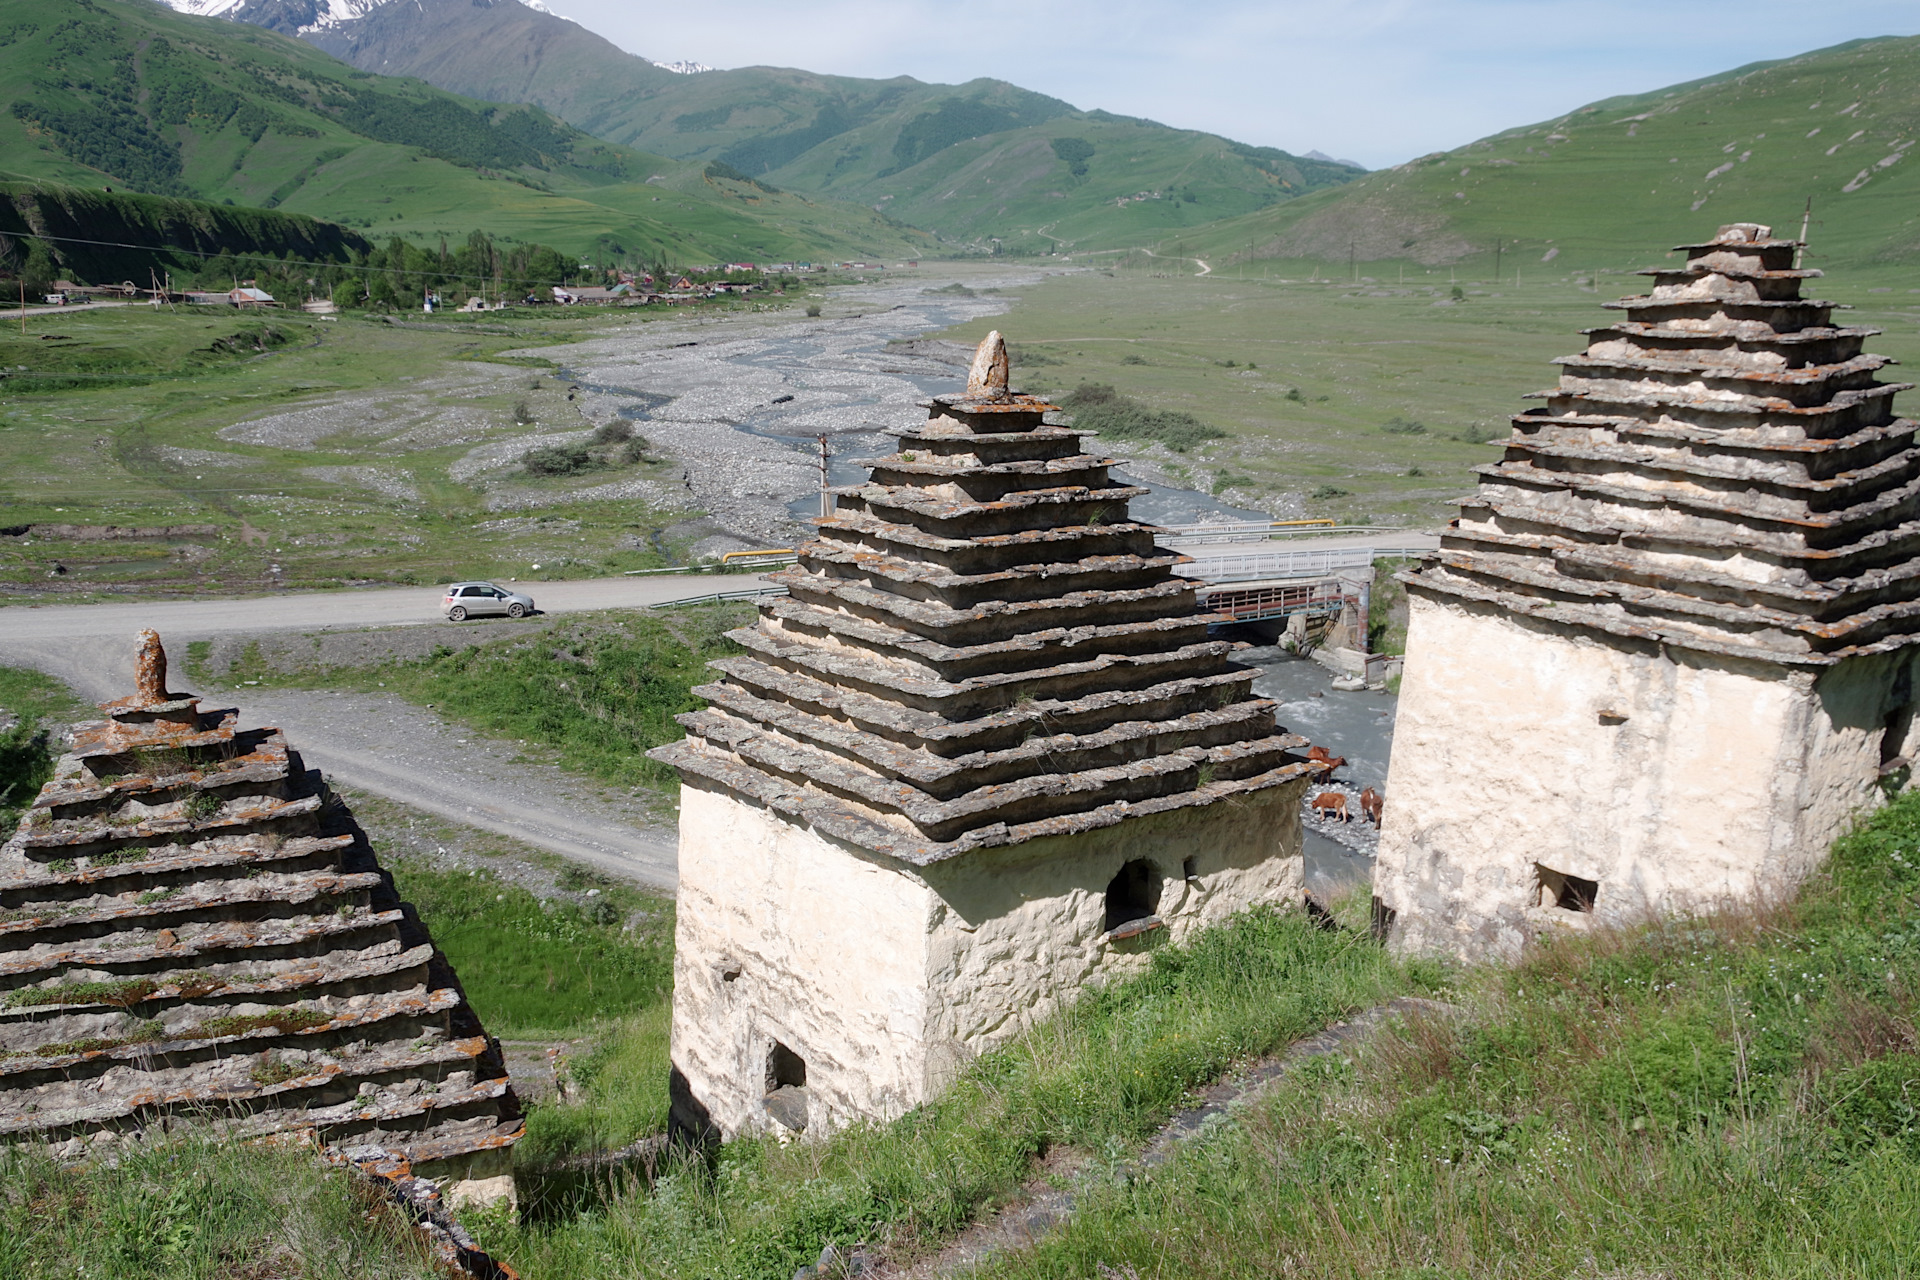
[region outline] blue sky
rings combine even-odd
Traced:
[[[1641,91],[1865,36],[1920,34],[1920,4],[1882,0],[1583,0],[1265,0],[964,0],[701,0],[697,3],[636,6],[629,0],[546,0],[550,7],[636,53],[658,60],[688,59],[719,67],[771,64],[866,77],[901,75],[945,83],[992,75],[1071,102],[1299,152],[1314,149],[1379,168],[1615,94]]]

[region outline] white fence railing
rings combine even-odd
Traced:
[[[1214,523],[1162,526],[1155,540],[1163,545],[1176,546],[1186,543],[1301,541],[1336,535],[1382,534],[1400,538],[1423,532],[1402,527],[1378,526],[1309,525],[1298,522],[1221,522]]]
[[[1377,559],[1426,555],[1431,547],[1400,547],[1396,546],[1287,551],[1255,552],[1234,555],[1197,557],[1177,570],[1181,576],[1219,583],[1297,578],[1320,578],[1336,576],[1343,570],[1367,568]]]

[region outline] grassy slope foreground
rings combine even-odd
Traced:
[[[593,139],[535,108],[477,103],[423,84],[354,70],[298,41],[253,27],[180,15],[148,0],[15,0],[0,9],[0,175],[92,187],[107,186],[283,209],[413,238],[462,237],[478,225],[498,237],[535,240],[582,252],[597,248],[678,261],[913,252],[918,241],[865,208],[804,200],[686,164]]]
[[[944,86],[910,79],[868,80],[766,66],[674,76],[565,19],[515,3],[476,4],[466,0],[409,0],[377,7],[363,18],[309,36],[317,45],[364,69],[404,73],[480,99],[536,103],[600,138],[700,163],[715,162],[773,185],[869,206],[958,243],[979,248],[996,239],[1013,251],[1046,252],[1053,246],[1131,246],[1174,230],[1261,208],[1357,176],[1357,169],[1071,105],[994,79]],[[238,10],[237,18],[272,25],[285,14],[266,4]],[[512,60],[492,56],[500,47],[524,51]]]
[[[1426,525],[1446,520],[1476,479],[1472,468],[1498,458],[1486,441],[1507,436],[1507,416],[1529,406],[1526,395],[1554,384],[1553,358],[1582,348],[1581,330],[1607,321],[1601,303],[1647,286],[1635,275],[1531,268],[1520,286],[1474,281],[1462,270],[1457,301],[1447,268],[1415,268],[1352,284],[1265,274],[1270,264],[1224,266],[1206,277],[1165,275],[1165,262],[1134,257],[1135,266],[1057,277],[1025,288],[1009,313],[956,328],[947,337],[971,345],[993,327],[1013,341],[1016,383],[1058,394],[1085,383],[1110,385],[1158,410],[1188,413],[1229,436],[1178,450],[1115,437],[1100,438],[1097,448],[1142,461],[1175,481],[1281,517],[1335,517],[1343,522]],[[1810,284],[1807,293],[1854,304],[1847,322],[1885,327],[1867,346],[1913,364],[1920,360],[1920,271],[1847,271]],[[1692,234],[1711,234],[1705,210]]]
[[[1920,1229],[1920,796],[1906,795],[1837,845],[1827,871],[1791,902],[1545,943],[1517,967],[1457,971],[1392,963],[1358,932],[1325,933],[1297,917],[1255,913],[1156,958],[1144,976],[1098,991],[974,1066],[944,1097],[900,1120],[789,1147],[748,1139],[725,1148],[715,1164],[672,1167],[652,1185],[611,1185],[590,1209],[528,1226],[483,1222],[485,1243],[541,1280],[612,1276],[787,1278],[825,1245],[883,1244],[897,1256],[925,1252],[1018,1187],[1043,1157],[1078,1185],[1080,1215],[1036,1249],[991,1259],[986,1274],[1023,1277],[1510,1276],[1888,1277],[1912,1274]],[[1262,1102],[1212,1124],[1173,1164],[1142,1172],[1126,1160],[1193,1086],[1355,1008],[1397,991],[1427,991],[1459,1012],[1404,1022],[1351,1055],[1298,1069]],[[84,1193],[121,1175],[107,1170],[69,1175],[79,1191],[28,1216],[10,1182],[7,1201],[28,1249],[75,1233],[114,1200]],[[179,1175],[221,1189],[246,1171],[189,1148]]]
[[[1769,221],[1779,234],[1798,234],[1805,200],[1813,197],[1812,266],[1860,266],[1908,260],[1920,247],[1920,161],[1913,157],[1920,100],[1920,36],[1858,41],[1645,94],[1603,100],[1555,120],[1511,130],[1368,176],[1340,190],[1218,224],[1182,240],[1188,251],[1232,261],[1248,255],[1327,262],[1401,260],[1418,263],[1472,262],[1477,272],[1488,268],[1499,243],[1503,274],[1538,270],[1543,257],[1555,252],[1555,268],[1640,265],[1639,259],[1734,221]]]

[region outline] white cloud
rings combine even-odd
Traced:
[[[1858,37],[1910,33],[1916,22],[1912,4],[1878,0],[1828,0],[1812,22],[1798,0],[1453,0],[1009,0],[968,1],[876,0],[707,0],[703,5],[633,7],[627,0],[567,0],[570,17],[648,59],[697,61],[712,66],[776,65],[878,79],[898,75],[951,83],[991,75],[1071,102],[1296,151],[1314,148],[1379,167],[1515,125],[1547,119],[1592,99],[1653,88]]]

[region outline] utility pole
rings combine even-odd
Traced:
[[[816,436],[819,447],[820,497],[820,518],[824,520],[830,515],[830,498],[828,490],[829,458],[828,437],[822,432]]]
[[[1806,199],[1799,239],[1799,243],[1796,249],[1793,265],[1796,270],[1801,268],[1810,226],[1811,206],[1811,194]]]
[[[1350,240],[1349,251],[1349,261],[1351,282],[1358,283],[1357,270],[1357,266],[1355,254],[1355,243]]]
[[[24,290],[24,273],[19,280],[20,308],[20,327],[22,336],[26,336],[26,304]]]
[[[1501,276],[1501,265],[1502,244],[1500,240],[1496,238],[1495,245],[1495,255],[1496,261],[1495,265],[1494,280],[1496,285],[1500,284]]]

